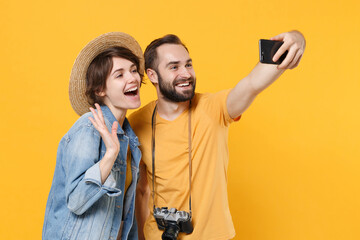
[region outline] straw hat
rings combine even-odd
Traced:
[[[89,66],[93,59],[102,52],[108,48],[118,46],[127,48],[133,52],[140,60],[139,72],[142,73],[144,72],[144,60],[142,51],[140,46],[134,38],[129,35],[125,33],[119,32],[110,32],[99,36],[87,44],[81,51],[77,57],[73,66],[71,73],[69,87],[69,96],[72,107],[77,114],[81,115],[89,111],[90,105],[85,94],[86,88],[86,73]]]

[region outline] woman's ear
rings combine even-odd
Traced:
[[[104,97],[106,94],[104,90],[99,91],[95,92],[95,96],[96,95],[100,97]]]

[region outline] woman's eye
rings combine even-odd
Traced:
[[[134,73],[137,73],[137,69],[135,69],[131,71]]]
[[[170,69],[176,70],[177,68],[177,66],[172,66]]]
[[[123,76],[123,74],[120,74],[116,77],[119,78]]]

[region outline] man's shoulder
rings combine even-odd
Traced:
[[[147,104],[143,107],[132,113],[128,118],[128,119],[130,123],[133,128],[135,127],[135,125],[146,122],[151,121],[151,117],[155,106],[155,101],[151,101],[151,102]]]
[[[195,95],[192,101],[192,104],[196,106],[200,104],[200,105],[203,104],[207,105],[209,101],[214,101],[219,103],[226,98],[231,89],[226,89],[213,93],[195,93]]]
[[[195,105],[193,104],[197,105],[199,102],[200,101],[201,101],[207,98],[211,93],[200,93],[196,92],[192,100],[191,101],[192,105]]]

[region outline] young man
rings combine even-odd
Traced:
[[[296,30],[275,36],[272,40],[281,40],[285,42],[272,59],[276,62],[284,52],[288,51],[287,56],[280,66],[258,63],[253,70],[232,89],[220,91],[214,94],[203,94],[195,93],[196,78],[188,50],[176,35],[168,35],[153,41],[147,48],[145,52],[145,70],[150,80],[156,88],[158,99],[150,103],[130,116],[129,120],[141,143],[142,159],[139,182],[137,188],[137,218],[139,226],[140,239],[144,235],[147,240],[160,239],[164,231],[158,229],[157,221],[153,215],[155,210],[159,223],[163,217],[165,227],[166,234],[172,234],[174,239],[230,239],[236,236],[229,209],[227,193],[228,142],[228,127],[230,123],[239,119],[241,115],[250,105],[258,94],[270,85],[287,69],[292,69],[298,65],[305,48],[305,40],[302,34]],[[168,216],[163,212],[158,212],[155,207],[168,207],[187,212],[192,216],[191,223],[194,232],[185,235],[181,220],[187,221],[186,215],[172,214]]]

